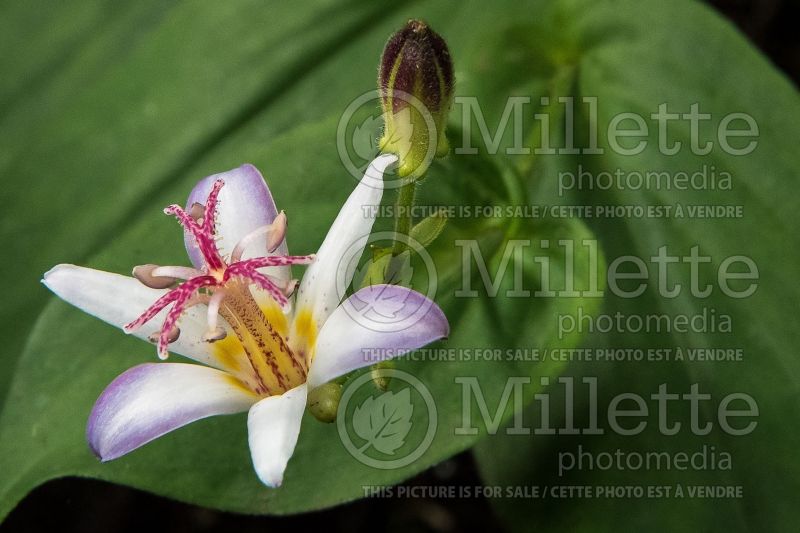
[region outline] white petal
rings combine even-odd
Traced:
[[[216,219],[217,245],[223,257],[228,256],[242,238],[258,228],[271,224],[278,213],[274,200],[262,175],[253,165],[247,164],[232,170],[209,176],[198,182],[189,195],[186,207],[187,211],[195,203],[205,204],[212,187],[217,179],[223,179],[225,184],[220,191]],[[275,255],[287,255],[287,246],[285,241],[272,253],[267,252],[267,239],[265,237],[247,247],[242,259]],[[186,234],[185,244],[192,263],[198,268],[203,265],[202,256],[192,237]],[[289,281],[291,274],[290,266],[263,268],[263,273],[276,277],[285,282]]]
[[[263,483],[271,487],[281,486],[284,472],[296,446],[307,398],[307,388],[305,384],[288,391],[279,396],[270,396],[253,405],[249,412],[248,419],[249,442],[253,463],[257,474]]]
[[[296,305],[298,313],[308,308],[319,329],[344,296],[351,281],[375,219],[374,209],[380,205],[383,189],[382,176],[386,168],[397,161],[397,156],[388,154],[379,156],[370,165],[365,174],[340,211],[316,255],[316,259],[306,270],[298,291]]]
[[[59,297],[87,313],[119,328],[135,319],[168,290],[148,288],[134,278],[113,273],[67,264],[63,264],[55,267],[45,274],[42,282]],[[213,345],[203,341],[202,337],[207,329],[206,305],[199,305],[187,309],[179,322],[181,333],[178,339],[169,346],[171,351],[207,365],[222,369],[234,371],[229,363],[240,363],[228,353],[230,361],[226,364],[216,357]],[[150,321],[131,334],[145,340],[152,334],[159,330],[169,306]],[[220,324],[230,329],[220,316]]]
[[[360,289],[334,311],[320,331],[308,379],[308,386],[312,389],[353,370],[406,353],[449,335],[449,324],[443,312],[435,303],[420,293],[404,287],[389,285],[374,285]]]
[[[237,383],[231,375],[214,369],[192,364],[168,363],[147,363],[132,368],[120,375],[104,390],[94,406],[87,425],[87,439],[94,453],[103,461],[112,460],[128,453],[164,434],[194,421],[214,415],[238,413],[248,410],[258,397]]]

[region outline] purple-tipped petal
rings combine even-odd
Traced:
[[[267,397],[260,401],[251,408],[248,415],[248,438],[254,467],[259,478],[266,485],[274,488],[281,485],[285,469],[295,449],[307,400],[307,386],[303,384],[280,395]]]
[[[420,293],[404,287],[389,285],[374,285],[363,288],[355,293],[333,312],[325,323],[319,334],[308,380],[309,387],[314,388],[351,371],[416,349],[449,335],[449,324],[443,312],[435,303]]]
[[[87,426],[87,440],[93,452],[103,461],[113,460],[134,450],[160,436],[194,421],[214,415],[229,414],[246,411],[258,400],[257,396],[240,385],[227,373],[198,365],[174,363],[148,363],[131,368],[116,378],[103,392],[92,409]]]
[[[225,184],[220,192],[216,220],[218,239],[217,244],[223,257],[229,256],[239,241],[254,230],[272,223],[278,213],[274,200],[260,172],[252,164],[246,164],[233,170],[209,176],[199,181],[190,194],[187,200],[186,211],[190,210],[193,204],[198,203],[204,206],[215,181],[221,178]],[[275,254],[286,255],[287,249],[285,241],[271,254],[267,251],[267,238],[264,237],[248,247],[242,258],[262,257]],[[185,241],[186,248],[193,265],[198,268],[203,266],[202,254],[191,236],[186,234]],[[273,267],[263,271],[288,281],[290,271],[288,267]]]

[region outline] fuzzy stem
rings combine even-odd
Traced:
[[[398,197],[396,205],[396,213],[394,233],[395,237],[392,253],[395,256],[399,255],[408,248],[407,241],[397,236],[401,235],[407,238],[410,234],[412,225],[412,217],[411,213],[415,198],[415,194],[416,182],[413,180],[401,186],[398,193]]]

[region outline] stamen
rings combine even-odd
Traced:
[[[285,239],[287,224],[287,218],[284,211],[281,211],[276,217],[271,224],[259,227],[243,237],[236,245],[231,255],[231,262],[236,262],[240,261],[246,248],[266,234],[266,250],[270,253],[275,251]]]
[[[285,212],[281,211],[276,217],[272,223],[270,232],[267,235],[267,249],[269,253],[274,252],[283,241],[285,238],[288,221]]]
[[[213,343],[223,339],[227,337],[227,331],[222,326],[218,326],[213,330],[206,332],[203,336],[203,340],[209,343]]]
[[[158,277],[170,277],[174,279],[179,279],[188,280],[204,274],[200,271],[191,267],[177,266],[160,266],[152,270],[151,275]]]
[[[158,265],[150,264],[135,266],[131,274],[144,285],[150,288],[157,289],[164,289],[170,287],[175,284],[177,280],[175,276],[170,276],[168,273],[156,272]]]
[[[299,279],[291,279],[286,285],[283,290],[287,298],[292,296],[296,290],[299,285]]]
[[[218,325],[218,319],[220,307],[226,295],[225,290],[223,289],[217,289],[209,300],[207,312],[208,328],[207,332],[204,334],[203,339],[206,342],[215,342],[224,338],[227,336],[226,330]]]

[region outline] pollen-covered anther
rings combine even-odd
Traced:
[[[214,329],[206,332],[203,336],[203,341],[209,343],[213,343],[222,340],[227,337],[227,332],[225,328],[221,326],[218,326]]]
[[[180,336],[180,329],[177,327],[173,327],[169,332],[167,339],[168,343],[172,343],[178,340]],[[153,343],[157,343],[160,340],[161,332],[157,331],[148,336],[148,340]]]
[[[250,245],[266,236],[266,247],[269,253],[273,253],[285,240],[287,225],[288,221],[285,212],[281,211],[270,224],[258,228],[243,237],[236,245],[231,255],[231,262],[237,262],[241,260],[245,251]]]
[[[154,275],[154,271],[160,266],[152,264],[147,264],[134,267],[132,273],[133,276],[144,285],[150,288],[157,289],[164,289],[170,287],[176,283],[176,278],[169,276],[164,276]]]
[[[274,252],[278,248],[285,238],[288,220],[284,211],[281,211],[270,225],[267,235],[267,248],[270,253]]]

